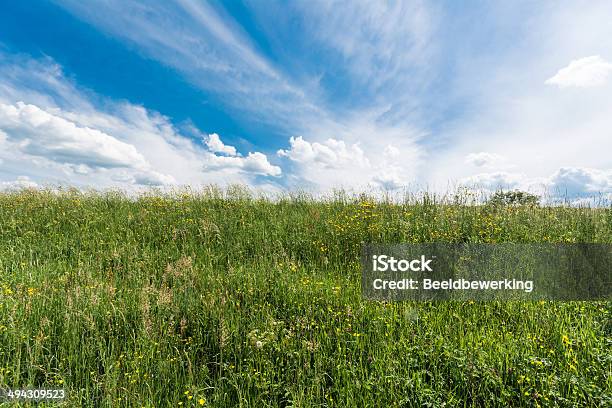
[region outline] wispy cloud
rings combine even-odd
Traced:
[[[194,133],[191,140],[166,117],[147,108],[115,101],[102,110],[94,95],[76,92],[57,67],[4,68],[0,89],[5,105],[16,107],[19,100],[69,122],[82,131],[91,128],[135,148],[141,156],[152,171],[174,177],[178,182],[243,181],[293,188],[325,189],[342,186],[359,187],[370,185],[393,189],[415,184],[446,188],[451,181],[466,180],[521,186],[543,181],[553,186],[552,175],[569,168],[579,171],[604,171],[612,166],[609,156],[611,119],[609,78],[612,43],[602,40],[612,36],[609,1],[593,1],[586,7],[573,3],[541,2],[490,3],[459,10],[450,5],[418,1],[401,2],[247,1],[236,7],[248,11],[242,16],[230,14],[227,4],[187,0],[163,1],[55,0],[64,9],[143,56],[173,69],[236,121],[246,134],[240,134],[254,147],[265,143],[269,153],[240,150],[223,142],[223,135]],[[262,122],[275,130],[275,139],[263,132],[250,134],[250,125]],[[64,161],[77,174],[95,166]],[[114,179],[146,180],[120,173]],[[136,172],[125,165],[122,172]],[[30,90],[30,80],[39,84]]]
[[[355,86],[368,88],[372,94],[386,95],[390,92],[405,94],[408,90],[415,92],[417,84],[422,85],[431,69],[430,63],[437,50],[433,41],[438,15],[430,4],[421,1],[401,2],[385,2],[355,1],[348,3],[321,1],[299,1],[294,4],[309,34],[319,47],[338,53],[343,60],[342,69],[348,71]],[[396,101],[385,98],[385,103],[395,103]],[[400,85],[400,89],[392,89],[396,85]]]
[[[412,158],[410,169],[402,169],[403,179],[409,180],[417,173],[419,150],[416,136],[424,133],[413,121],[418,103],[408,94],[423,85],[427,70],[424,64],[430,19],[425,5],[419,3],[414,5],[376,6],[366,2],[340,4],[272,3],[266,6],[251,4],[264,30],[283,29],[265,9],[278,9],[287,14],[300,15],[300,29],[276,34],[313,40],[302,50],[297,50],[302,60],[312,58],[313,64],[320,57],[310,53],[318,47],[345,60],[337,70],[327,63],[324,72],[288,72],[259,51],[236,21],[220,10],[204,2],[185,0],[174,2],[125,3],[117,1],[96,2],[95,6],[69,0],[58,2],[78,16],[116,37],[137,45],[142,52],[179,71],[196,86],[218,94],[221,100],[233,110],[244,112],[254,120],[272,123],[289,137],[301,135],[315,143],[322,143],[331,138],[350,145],[361,142],[366,155],[370,155],[373,134],[401,148],[403,153]],[[357,105],[329,98],[327,89],[314,78],[321,75],[336,75],[346,68],[350,74],[347,80],[368,92]],[[314,185],[327,185],[327,180],[313,181]],[[294,176],[299,180],[301,168],[296,167]],[[354,181],[352,177],[343,181],[350,184]],[[361,30],[349,29],[360,24]]]
[[[305,98],[300,88],[293,85],[253,48],[247,37],[241,33],[240,27],[230,19],[219,15],[214,7],[204,2],[185,0],[173,2],[158,1],[146,2],[132,1],[128,2],[116,0],[84,2],[69,0],[59,0],[58,3],[79,17],[112,35],[137,47],[141,53],[177,70],[196,86],[211,92],[235,110],[250,114],[254,120],[272,123],[286,123],[288,118],[322,116],[317,106]]]
[[[206,28],[213,38],[231,50],[230,53],[246,65],[252,70],[258,71],[273,78],[279,78],[279,76],[266,60],[259,55],[254,50],[247,37],[242,34],[238,25],[222,19],[214,8],[207,3],[195,0],[178,0],[177,4],[184,9],[184,11],[202,26]]]

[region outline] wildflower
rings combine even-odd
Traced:
[[[201,398],[198,401],[199,405],[204,406],[206,402],[205,399]]]
[[[566,346],[570,345],[571,342],[570,341],[568,336],[567,335],[563,335],[562,338],[562,342],[564,346]]]

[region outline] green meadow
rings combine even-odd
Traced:
[[[67,397],[62,406],[79,407],[504,407],[603,407],[612,405],[612,339],[611,302],[373,302],[361,298],[360,253],[363,243],[458,242],[579,242],[612,243],[612,208],[587,208],[493,205],[474,205],[466,195],[440,199],[426,194],[395,201],[337,193],[321,199],[299,194],[265,198],[238,187],[166,194],[152,193],[131,197],[118,192],[96,193],[33,191],[0,193],[0,387],[65,388]]]

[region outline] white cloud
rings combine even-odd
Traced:
[[[464,178],[460,181],[460,184],[468,187],[481,188],[488,190],[509,189],[514,189],[525,185],[527,179],[525,175],[506,172],[494,172],[490,173],[482,173]]]
[[[111,180],[122,183],[143,186],[169,186],[177,184],[176,180],[173,176],[164,174],[154,171],[150,171],[145,173],[122,171],[118,171],[111,174]]]
[[[92,168],[103,168],[124,167],[144,170],[150,166],[134,146],[120,141],[113,137],[96,129],[79,126],[75,123],[50,113],[36,106],[19,101],[15,105],[0,104],[0,127],[3,131],[8,141],[13,143],[14,147],[27,154],[46,158],[60,163],[67,164],[85,165]]]
[[[361,143],[353,143],[335,138],[329,138],[322,142],[311,142],[299,136],[290,138],[288,149],[280,149],[276,155],[287,159],[291,165],[291,175],[288,179],[288,187],[314,190],[319,192],[335,188],[358,189],[366,189],[371,187],[389,190],[405,187],[414,180],[414,176],[420,163],[418,151],[412,143],[412,138],[407,135],[402,140],[390,131],[382,140],[395,140],[397,145],[380,145],[374,137],[366,141],[364,148]],[[347,138],[356,135],[346,133]],[[364,132],[363,128],[354,133]]]
[[[199,88],[213,92],[222,100],[235,108],[254,116],[260,121],[279,124],[290,117],[299,118],[314,114],[320,110],[305,98],[303,91],[286,78],[264,57],[256,49],[240,25],[213,5],[196,0],[132,2],[113,0],[92,0],[86,6],[82,1],[68,0],[59,0],[58,4],[79,18],[109,34],[138,48],[143,54],[177,70],[190,82]]]
[[[347,4],[317,3],[314,7],[309,3],[251,3],[245,4],[269,39],[272,48],[286,37],[295,35],[294,23],[284,26],[286,16],[294,16],[304,30],[295,43],[305,63],[293,70],[294,57],[278,48],[279,59],[268,59],[237,21],[221,6],[190,0],[175,2],[147,2],[97,1],[87,6],[76,0],[59,0],[60,5],[79,18],[138,49],[143,54],[177,70],[196,87],[218,94],[220,100],[244,119],[268,123],[289,135],[304,135],[310,144],[295,145],[284,151],[295,166],[295,187],[329,188],[332,181],[347,187],[371,181],[373,174],[367,174],[369,160],[374,168],[383,166],[373,162],[383,158],[357,151],[375,145],[376,155],[381,156],[379,145],[393,144],[409,163],[399,173],[402,180],[414,179],[419,165],[413,157],[421,152],[413,136],[418,126],[409,122],[422,111],[415,93],[423,94],[435,74],[430,68],[432,29],[438,16],[424,2],[388,4],[353,2]],[[334,78],[337,69],[363,95],[330,104],[321,80],[328,72]],[[312,159],[316,165],[313,170],[301,165]],[[332,175],[318,168],[343,170]],[[345,151],[352,155],[353,160],[343,159]],[[317,68],[313,71],[308,66],[312,62]],[[232,155],[217,148],[218,153]],[[351,30],[357,24],[361,30]],[[342,65],[334,64],[336,58]]]
[[[247,39],[242,36],[238,25],[228,26],[228,23],[223,21],[214,8],[204,2],[193,0],[178,0],[178,4],[192,17],[210,32],[215,39],[229,48],[247,64],[273,77],[278,75],[270,66],[267,61],[256,53]]]
[[[278,152],[291,172],[279,182],[289,188],[305,188],[319,191],[339,187],[361,187],[368,184],[391,186],[405,185],[414,180],[420,170],[423,150],[417,144],[417,135],[425,134],[411,121],[423,112],[417,94],[422,95],[435,76],[429,63],[437,50],[431,43],[438,16],[437,11],[424,2],[385,4],[374,4],[364,1],[347,4],[319,3],[294,3],[245,4],[270,41],[271,50],[278,58],[268,59],[238,22],[221,6],[190,0],[174,2],[149,2],[95,1],[93,7],[74,0],[59,0],[59,4],[79,18],[138,49],[143,54],[177,70],[196,87],[218,94],[220,101],[246,119],[269,123],[286,134],[305,136],[291,139],[289,147]],[[220,165],[228,166],[224,176],[244,174],[251,168],[256,174],[279,175],[281,169],[258,160],[259,166],[248,166],[252,161],[230,160],[234,152],[212,140],[207,149],[221,157],[206,155],[204,167],[208,173],[220,171]],[[347,83],[360,94],[358,98],[348,98],[330,104],[321,79],[328,74],[333,78],[340,72],[346,76]],[[304,30],[295,43],[304,62],[293,71],[295,47],[285,54],[283,49],[274,49],[278,41],[295,34],[294,21],[284,26],[286,16],[294,16]],[[361,30],[351,30],[357,24]]]
[[[385,190],[393,190],[402,188],[407,186],[407,182],[400,176],[393,171],[387,172],[383,171],[378,174],[374,175],[372,179],[372,184],[381,188]]]
[[[36,182],[82,186],[131,188],[141,186],[166,186],[180,184],[200,185],[214,183],[222,184],[239,183],[254,186],[264,182],[260,176],[279,176],[282,169],[269,163],[266,155],[260,152],[253,152],[241,158],[232,146],[226,146],[216,134],[206,142],[200,138],[189,138],[180,133],[167,118],[160,114],[126,102],[117,102],[105,99],[99,104],[104,110],[93,104],[100,101],[96,95],[79,89],[63,75],[62,70],[49,60],[38,61],[21,57],[11,60],[0,53],[0,171],[9,174],[23,174]],[[222,155],[216,154],[213,150],[221,151]]]
[[[40,186],[37,183],[33,181],[27,176],[18,176],[15,180],[11,181],[4,181],[0,182],[0,190],[11,190],[27,188],[36,188]]]
[[[561,88],[572,87],[594,87],[604,85],[608,80],[612,71],[612,63],[606,61],[600,56],[595,55],[571,61],[569,65],[561,69],[552,77],[546,80],[545,83],[551,85],[556,85]]]
[[[569,2],[555,7],[545,6],[532,8],[529,18],[524,18],[524,4],[513,2],[501,8],[493,7],[488,27],[495,27],[495,33],[505,33],[510,21],[516,39],[514,46],[503,49],[460,48],[461,60],[457,68],[455,85],[449,89],[449,98],[460,98],[462,114],[443,129],[443,142],[435,152],[430,155],[431,172],[426,176],[443,191],[447,189],[448,184],[473,175],[475,169],[465,163],[466,156],[474,152],[493,152],[508,158],[504,165],[495,164],[486,168],[486,173],[500,172],[521,173],[530,179],[546,180],[561,167],[610,169],[612,164],[610,160],[612,119],[612,98],[610,76],[607,85],[588,88],[567,88],[561,93],[556,87],[544,85],[544,80],[577,56],[599,55],[609,62],[612,54],[612,43],[602,39],[612,38],[612,28],[608,17],[612,11],[612,2],[595,0],[587,6]],[[508,10],[514,14],[508,18]]]
[[[205,143],[209,150],[216,153],[221,153],[226,154],[230,156],[236,156],[238,155],[235,147],[224,144],[221,140],[218,134],[213,133],[205,137]]]
[[[93,5],[73,0],[59,0],[71,13],[177,71],[198,88],[217,93],[233,112],[247,110],[256,119],[271,123],[288,134],[299,135],[277,154],[290,169],[282,172],[288,176],[278,182],[293,188],[359,187],[369,183],[394,189],[416,180],[447,187],[450,180],[467,179],[490,186],[522,186],[547,179],[560,168],[610,168],[610,89],[597,85],[609,80],[610,63],[598,55],[573,61],[546,82],[561,87],[593,86],[587,98],[577,99],[573,92],[556,92],[541,82],[576,56],[599,54],[608,58],[612,51],[612,27],[608,22],[612,3],[594,0],[588,7],[567,3],[558,7],[534,6],[526,18],[522,2],[491,6],[472,11],[488,15],[481,25],[469,25],[470,19],[458,19],[421,1],[400,3],[352,2],[348,4],[296,2],[275,4],[248,3],[262,30],[266,31],[273,60],[267,59],[238,23],[219,6],[190,0],[146,2],[98,1]],[[163,116],[131,104],[114,104],[102,111],[64,80],[59,66],[47,62],[0,71],[0,100],[12,105],[21,100],[82,127],[94,129],[130,145],[151,165],[151,170],[174,177],[178,183],[239,182],[260,183],[259,176],[282,174],[263,153],[253,153],[244,159],[219,140],[206,147],[186,139]],[[54,166],[45,163],[34,166],[39,173],[60,177],[63,171],[71,172],[79,182],[105,182],[113,176],[135,183],[137,169],[97,169],[83,163]],[[505,171],[511,167],[492,152],[503,153],[524,175]],[[18,166],[18,160],[0,152],[5,166]],[[502,39],[502,46],[482,46],[482,35],[491,35],[491,45]],[[34,80],[44,92],[23,89]],[[484,170],[475,177],[466,162]],[[290,34],[293,41],[286,54],[284,40]],[[304,35],[294,39],[296,20]],[[281,29],[284,17],[290,18],[289,31]],[[571,172],[556,178],[569,182]],[[508,38],[513,38],[512,47],[503,46]],[[302,53],[296,65],[294,50]],[[327,92],[330,81],[337,86]]]
[[[272,165],[268,162],[267,156],[259,152],[250,152],[247,157],[243,159],[243,167],[246,171],[256,173],[254,174],[277,176],[281,176],[281,171],[280,167]]]
[[[612,192],[612,170],[606,170],[590,168],[572,167],[561,167],[548,177],[528,177],[523,174],[504,172],[496,172],[476,174],[462,179],[460,185],[468,187],[477,188],[493,191],[500,189],[506,190],[515,189],[533,192],[551,197],[565,197],[573,199],[601,196],[610,196]]]
[[[392,159],[398,158],[400,155],[400,150],[396,147],[392,145],[387,145],[387,146],[384,151],[384,155]]]
[[[280,176],[282,172],[280,167],[272,165],[268,160],[267,156],[259,152],[251,152],[245,157],[232,157],[211,155],[205,167],[208,169],[235,169],[240,171],[257,175],[268,176]]]
[[[418,86],[412,86],[417,83],[422,86],[432,71],[428,64],[436,50],[432,40],[439,19],[434,5],[422,1],[400,2],[355,1],[345,3],[324,1],[290,2],[288,8],[295,7],[298,15],[302,18],[304,28],[309,33],[306,41],[313,42],[313,48],[319,50],[331,50],[340,55],[343,66],[350,75],[353,82],[363,89],[380,92],[385,88],[385,93],[396,91],[405,95],[407,87],[416,92]],[[402,98],[394,94],[394,102]]]
[[[465,159],[465,163],[470,164],[477,167],[494,167],[498,166],[506,160],[503,157],[497,154],[485,152],[479,152],[477,153],[471,153],[467,155]]]
[[[160,186],[165,185],[176,184],[176,180],[173,176],[164,174],[154,171],[148,171],[150,172],[136,173],[134,175],[134,184],[149,186]]]
[[[279,149],[277,155],[281,157],[286,157],[301,164],[316,163],[328,168],[338,168],[350,163],[352,163],[367,167],[369,166],[369,161],[365,156],[363,151],[358,144],[353,144],[349,146],[343,141],[331,138],[322,143],[315,142],[311,143],[299,136],[290,138],[290,144],[291,148],[287,150]]]
[[[562,167],[548,179],[548,186],[555,194],[563,196],[578,197],[588,195],[612,193],[612,170],[604,170],[588,168],[580,168]]]

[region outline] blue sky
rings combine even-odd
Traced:
[[[401,2],[271,1],[96,1],[59,0],[5,3],[0,14],[0,188],[53,185],[124,189],[242,183],[264,191],[294,190],[327,191],[333,188],[393,190],[425,188],[443,192],[464,185],[484,189],[517,188],[583,197],[612,193],[612,31],[609,21],[612,5],[605,1],[482,2],[408,1]]]

